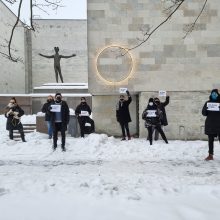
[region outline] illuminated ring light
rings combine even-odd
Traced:
[[[98,77],[107,84],[110,85],[116,85],[125,83],[131,76],[133,71],[133,60],[131,55],[128,51],[128,50],[120,46],[116,45],[112,45],[104,48],[99,52],[96,58],[96,68]],[[127,65],[127,73],[125,72],[121,73],[122,76],[118,77],[121,79],[115,79],[117,78],[113,76],[118,74],[118,72],[114,72],[115,70],[111,70],[111,66],[114,66],[115,69],[120,70],[121,65],[122,66],[126,67],[124,66]],[[103,66],[105,70],[109,68],[109,72],[106,74],[111,76],[109,77],[105,77],[106,73],[105,73],[101,70],[101,66]],[[120,55],[119,52],[124,54],[125,53],[124,57]],[[104,61],[104,65],[101,65],[102,61]],[[115,66],[110,64],[114,63],[115,61]],[[118,57],[117,54],[117,49],[118,51]],[[122,60],[117,60],[117,59],[121,59]],[[113,54],[114,52],[114,56],[112,56]],[[115,73],[114,74],[111,73],[113,72]],[[124,60],[125,62],[122,61]]]

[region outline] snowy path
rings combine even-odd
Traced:
[[[167,145],[161,141],[155,142],[152,147],[145,139],[134,139],[130,141],[122,142],[118,139],[104,135],[91,134],[84,139],[67,137],[67,152],[63,153],[59,148],[53,154],[51,149],[52,143],[44,134],[37,133],[27,134],[27,143],[9,141],[4,126],[0,127],[1,131],[0,148],[0,220],[7,220],[67,220],[71,219],[78,220],[111,220],[115,219],[126,220],[166,219],[173,220],[193,219],[194,220],[219,219],[220,213],[220,144],[215,142],[215,161],[205,162],[204,158],[207,154],[207,142],[199,141],[172,141]]]

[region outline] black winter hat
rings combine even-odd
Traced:
[[[149,104],[151,102],[153,102],[153,98],[150,98],[149,100]]]
[[[55,95],[55,97],[60,96],[62,96],[60,92],[57,92]]]

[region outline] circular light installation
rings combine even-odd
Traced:
[[[122,84],[128,80],[131,77],[133,69],[133,60],[131,55],[128,50],[120,46],[116,45],[112,45],[104,48],[98,53],[96,60],[96,64],[97,74],[101,80],[102,79],[106,84],[113,85]]]

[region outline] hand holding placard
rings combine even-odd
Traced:
[[[159,91],[159,96],[162,97],[162,96],[165,97],[167,96],[167,92],[162,90]]]

